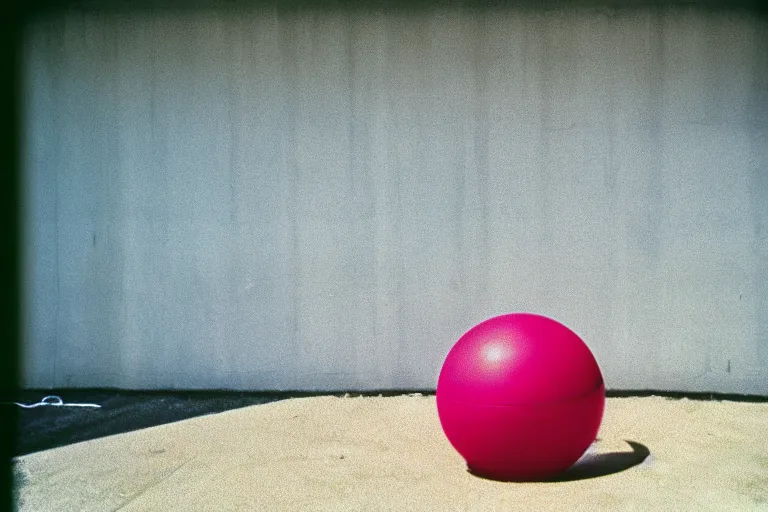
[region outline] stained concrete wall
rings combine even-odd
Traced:
[[[25,385],[151,388],[318,389],[432,388],[449,347],[466,329],[489,316],[510,311],[534,311],[555,317],[582,335],[598,358],[609,388],[643,388],[768,394],[768,21],[750,11],[640,5],[632,8],[500,8],[495,10],[419,9],[405,11],[225,9],[58,12],[28,26],[24,55],[25,183]]]

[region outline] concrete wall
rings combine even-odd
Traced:
[[[500,8],[496,10],[418,9],[408,11],[219,9],[55,13],[28,26],[25,50],[25,385],[148,388],[323,389],[432,388],[449,347],[466,329],[489,316],[510,311],[532,311],[556,317],[582,335],[597,357],[610,389],[640,388],[768,394],[768,20],[744,10],[649,6],[629,8]]]

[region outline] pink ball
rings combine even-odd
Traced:
[[[595,439],[603,416],[605,397],[604,381],[596,361],[586,344],[570,329],[547,317],[525,313],[500,315],[480,323],[462,336],[447,355],[438,380],[436,398],[440,422],[449,441],[464,458],[473,473],[495,479],[512,481],[541,480],[550,478],[567,469],[577,461]]]

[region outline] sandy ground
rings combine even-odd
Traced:
[[[464,462],[445,438],[439,425],[434,396],[349,398],[325,397],[293,399],[215,414],[23,456],[16,460],[19,506],[21,511],[140,511],[150,510],[218,511],[241,510],[276,511],[369,511],[622,510],[768,511],[768,404],[674,400],[655,398],[609,398],[598,440],[568,475],[555,482],[513,483],[485,480],[467,472]],[[638,447],[647,447],[651,455],[642,453],[638,460]]]

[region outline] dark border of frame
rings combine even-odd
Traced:
[[[0,132],[0,217],[2,223],[3,245],[0,267],[0,292],[2,296],[0,303],[2,334],[0,338],[0,401],[4,401],[13,396],[19,386],[20,323],[20,209],[20,91],[19,87],[20,49],[20,38],[22,23],[22,12],[17,2],[0,7],[0,114],[2,125]],[[12,478],[11,459],[18,426],[16,410],[4,414],[0,422],[0,510],[16,510],[12,492]]]

